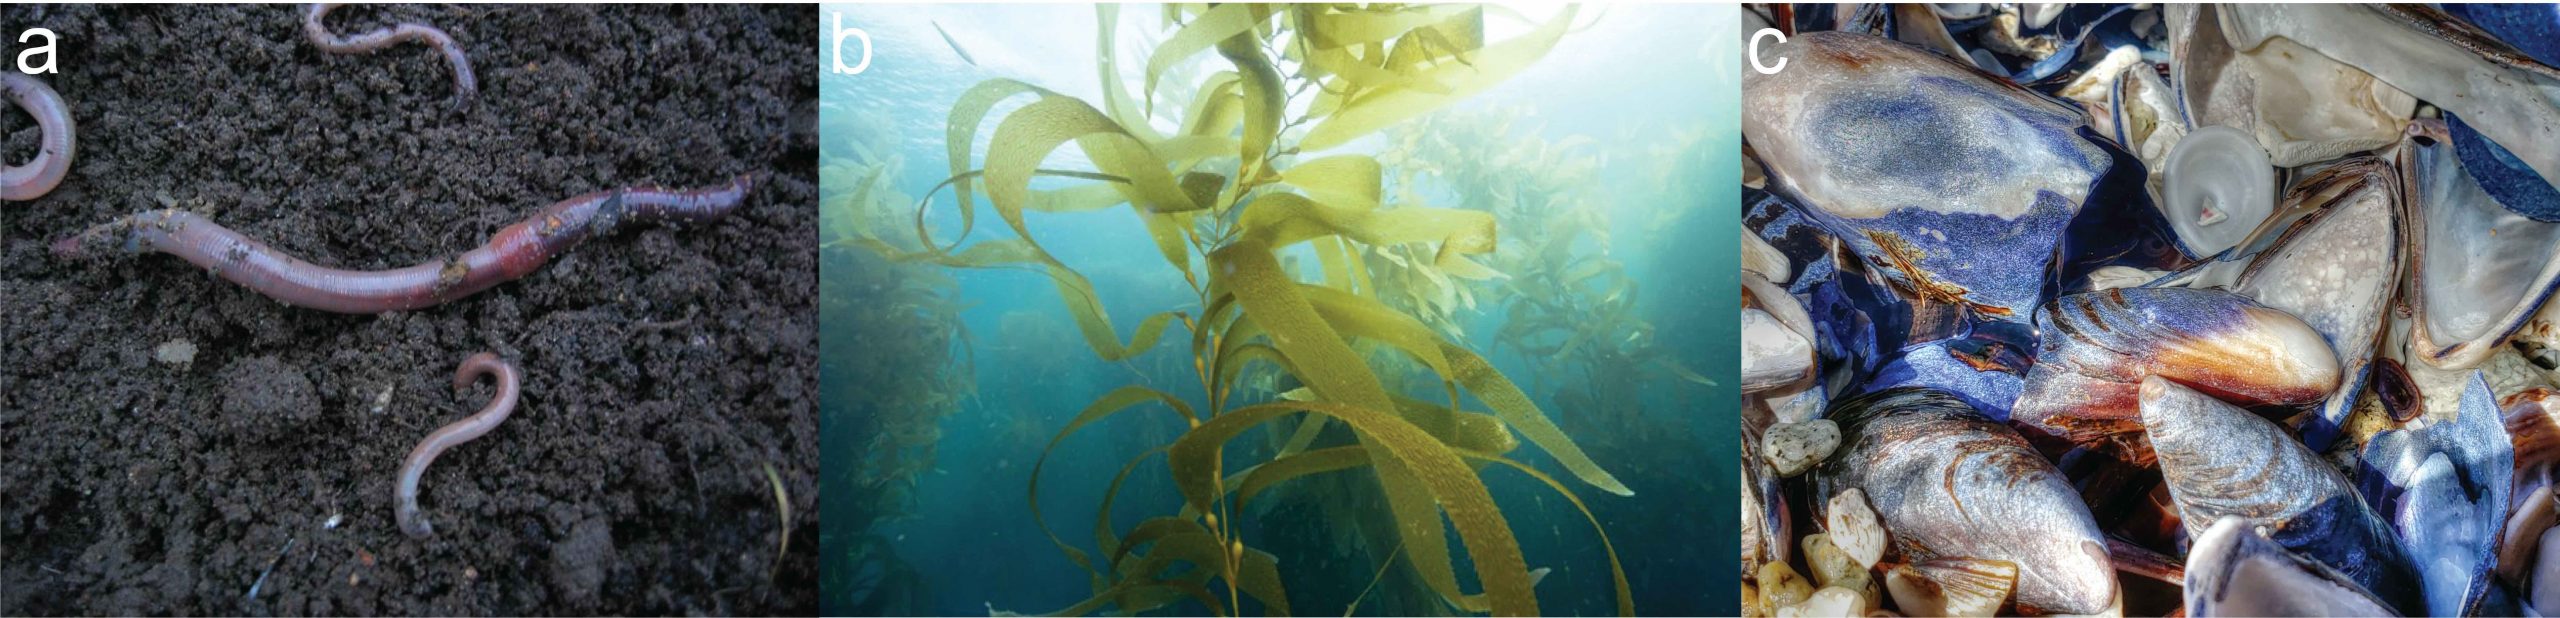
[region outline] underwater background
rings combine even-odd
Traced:
[[[1552,49],[1513,77],[1437,111],[1324,152],[1372,154],[1384,169],[1387,200],[1493,212],[1500,246],[1476,260],[1509,277],[1476,282],[1370,260],[1389,289],[1407,290],[1414,315],[1450,340],[1482,355],[1633,496],[1619,496],[1577,483],[1545,449],[1517,448],[1509,457],[1564,481],[1588,508],[1623,565],[1635,612],[1652,616],[1736,613],[1736,327],[1738,184],[1736,13],[1732,6],[1585,6]],[[1087,343],[1049,276],[1032,267],[960,268],[889,257],[863,240],[927,227],[940,244],[1010,237],[982,196],[968,237],[946,180],[952,173],[946,124],[962,95],[988,78],[1012,78],[1087,101],[1102,101],[1096,7],[1081,5],[827,5],[819,19],[866,31],[874,43],[870,67],[858,75],[823,75],[821,341],[823,610],[829,615],[949,615],[1059,611],[1097,594],[1095,578],[1060,550],[1034,520],[1028,485],[1044,450],[1090,402],[1129,384],[1161,390],[1206,408],[1186,329],[1177,321],[1153,348],[1105,362]],[[1232,522],[1240,539],[1274,556],[1295,613],[1393,614],[1454,612],[1410,574],[1399,552],[1372,473],[1366,469],[1295,478],[1273,487]],[[1041,466],[1037,507],[1058,539],[1091,555],[1101,500],[1117,484],[1108,526],[1120,534],[1184,504],[1162,457],[1130,463],[1185,432],[1181,418],[1146,410],[1110,416],[1059,441]],[[1115,207],[1082,212],[1024,214],[1042,249],[1087,278],[1123,342],[1143,317],[1166,311],[1200,315],[1200,295],[1160,254],[1137,210]],[[1607,550],[1576,506],[1537,478],[1488,468],[1481,475],[1533,571],[1539,610],[1549,614],[1610,614],[1618,610]],[[1118,11],[1119,73],[1134,84],[1147,52],[1175,30],[1154,5],[1127,5]],[[1371,352],[1372,364],[1404,396],[1434,400],[1440,389],[1427,370]],[[1251,373],[1231,398],[1272,401],[1295,386],[1285,374]],[[1158,93],[1190,93],[1211,53],[1167,71]],[[1226,446],[1229,474],[1267,442],[1258,427]],[[1318,260],[1303,246],[1278,252],[1301,281],[1317,278]],[[1047,157],[1041,168],[1095,169],[1073,144]],[[1501,40],[1529,27],[1516,18],[1486,16],[1483,39]],[[1479,590],[1457,534],[1448,535],[1463,588]],[[1207,614],[1201,603],[1184,598],[1151,613]],[[988,127],[1031,100],[996,103]],[[1034,178],[1032,189],[1071,188],[1074,179]],[[991,129],[978,128],[970,152],[989,153]],[[1542,21],[1554,8],[1521,10]]]

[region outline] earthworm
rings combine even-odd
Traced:
[[[37,156],[25,165],[0,167],[0,201],[29,201],[48,193],[64,179],[74,156],[76,125],[61,97],[42,82],[14,71],[0,72],[0,92],[35,119],[41,137]]]
[[[335,54],[369,53],[399,43],[415,41],[430,45],[443,55],[452,68],[460,105],[468,105],[476,94],[476,77],[462,48],[453,38],[440,29],[419,23],[400,23],[390,27],[348,36],[333,35],[324,24],[325,16],[340,5],[335,3],[315,3],[308,6],[303,24],[304,32],[314,45],[327,52]]]
[[[487,375],[494,379],[497,391],[490,403],[473,415],[443,426],[418,443],[404,460],[395,488],[395,514],[399,527],[410,537],[424,539],[432,534],[432,527],[417,504],[418,486],[427,467],[443,451],[486,434],[507,418],[519,401],[519,374],[515,368],[491,352],[481,352],[466,359],[456,370],[454,385],[457,391],[467,388],[480,376]]]
[[[691,223],[715,220],[740,207],[756,181],[742,174],[724,186],[695,190],[636,187],[589,193],[550,205],[529,218],[498,230],[485,244],[464,253],[408,267],[379,271],[353,271],[318,266],[285,254],[195,214],[174,209],[145,211],[99,225],[53,244],[52,251],[63,258],[79,258],[103,252],[101,248],[118,247],[128,254],[155,251],[178,256],[220,277],[290,305],[341,313],[369,314],[417,309],[455,300],[531,273],[587,238],[608,234],[618,226],[636,223]]]

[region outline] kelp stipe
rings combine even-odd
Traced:
[[[1143,385],[1124,386],[1089,404],[1046,445],[1030,479],[1031,514],[1064,555],[1093,576],[1093,595],[1057,613],[1142,612],[1190,599],[1221,615],[1245,612],[1244,596],[1272,615],[1291,612],[1276,556],[1246,544],[1237,522],[1245,500],[1298,476],[1364,468],[1374,471],[1396,525],[1400,553],[1440,599],[1459,610],[1525,616],[1539,611],[1527,562],[1479,472],[1492,464],[1529,474],[1590,515],[1568,485],[1503,455],[1522,438],[1549,454],[1584,484],[1623,496],[1633,493],[1587,455],[1510,379],[1439,329],[1446,315],[1418,318],[1380,297],[1383,279],[1492,280],[1503,274],[1479,261],[1495,253],[1497,222],[1492,214],[1386,198],[1383,167],[1375,157],[1347,153],[1300,160],[1440,108],[1501,82],[1546,53],[1574,22],[1571,7],[1506,41],[1485,41],[1486,7],[1445,5],[1408,8],[1246,5],[1168,7],[1165,17],[1179,27],[1147,59],[1141,92],[1129,93],[1116,57],[1117,6],[1099,7],[1102,91],[1100,106],[1017,80],[989,79],[955,102],[948,124],[949,186],[961,215],[958,234],[940,239],[926,221],[931,199],[918,204],[911,238],[892,240],[877,229],[848,229],[837,238],[897,261],[960,268],[1019,268],[1046,274],[1098,361],[1115,362],[1145,354],[1179,326],[1203,392],[1194,400]],[[1144,317],[1125,340],[1089,279],[1042,247],[1024,214],[1092,211],[1123,205],[1135,210],[1164,262],[1198,295],[1198,312],[1166,311]],[[1041,519],[1036,490],[1049,455],[1077,431],[1120,412],[1160,407],[1180,418],[1187,432],[1128,461],[1103,497],[1092,552],[1067,542]],[[1185,501],[1179,512],[1144,520],[1124,536],[1109,526],[1109,511],[1128,473],[1161,452]],[[1202,80],[1187,106],[1155,106],[1164,75],[1213,51],[1224,68]],[[1285,438],[1249,465],[1229,474],[1230,445],[1247,429],[1266,426]],[[1410,366],[1438,379],[1442,403],[1400,398],[1390,386],[1413,376],[1384,370]],[[1484,592],[1462,592],[1441,516],[1454,525]],[[1279,254],[1308,244],[1323,267],[1320,281],[1299,281]],[[1012,236],[971,241],[981,192]],[[1039,163],[1072,142],[1093,164],[1093,171],[1044,170]],[[982,162],[971,152],[981,124],[999,105],[1029,99],[999,119]],[[1604,533],[1620,614],[1634,612],[1626,578]],[[1093,180],[1063,189],[1032,190],[1035,175]],[[1263,401],[1274,371],[1303,386]],[[1319,445],[1327,427],[1346,427],[1355,444]],[[1490,412],[1467,410],[1463,391]]]

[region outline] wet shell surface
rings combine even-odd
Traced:
[[[2185,575],[2185,610],[2189,616],[2392,616],[2392,609],[2331,568],[2296,555],[2259,534],[2245,517],[2223,517],[2207,528],[2192,547]]]
[[[1810,364],[1786,337],[1761,337],[1752,385],[1784,384],[1747,399],[1746,434],[1758,459],[1796,461],[1831,451],[1793,481],[1758,465],[1759,524],[1792,519],[1795,529],[1754,545],[1797,553],[1812,582],[1780,608],[1859,615],[2560,615],[2559,503],[2552,496],[2560,449],[2560,233],[2560,42],[2560,13],[2547,6],[2384,5],[1745,5],[1752,24],[1789,29],[1788,40],[1756,51],[1790,61],[1783,75],[1746,74],[1742,129],[1754,173],[1744,191],[1748,265],[1802,304]],[[1813,425],[1781,431],[1796,456],[1771,459],[1773,422],[1835,422],[1839,443],[1823,450]],[[1763,308],[1745,320],[1779,335],[1784,317]]]
[[[2299,185],[2288,199],[2293,209],[2317,209],[2287,229],[2249,264],[2232,291],[2302,319],[2328,342],[2338,358],[2343,379],[2302,426],[2305,442],[2315,449],[2325,449],[2339,433],[2368,381],[2364,379],[2377,355],[2389,306],[2402,274],[2398,184],[2383,162],[2368,156],[2325,169]]]
[[[1793,65],[1784,79],[1745,74],[1743,132],[1768,168],[1773,190],[1793,196],[1821,224],[1915,299],[1970,308],[1989,318],[2023,322],[2038,302],[2048,264],[2063,232],[2112,163],[2108,151],[2083,136],[2086,117],[2074,109],[1920,48],[1874,36],[1810,31],[1773,46],[1769,53],[1785,55]]]
[[[2156,376],[2250,405],[2305,405],[2325,399],[2341,380],[2336,356],[2320,332],[2293,315],[2222,290],[2178,288],[2132,288],[2067,295],[2038,311],[2038,329],[2045,334],[2011,417],[2019,424],[2079,443],[2093,443],[2141,430],[2137,397],[2144,379]]]
[[[2469,615],[2489,586],[2490,574],[2496,563],[2500,527],[2506,519],[2515,464],[2505,421],[2485,378],[2477,372],[2465,383],[2458,417],[2377,434],[2360,453],[2359,490],[2391,521],[2425,581],[2430,615]]]
[[[2116,600],[2117,588],[2103,538],[2078,493],[2056,468],[2006,425],[1988,419],[1952,395],[1931,389],[1902,387],[1837,402],[1828,417],[1842,422],[1845,444],[1813,474],[1819,495],[1835,495],[1853,488],[1862,490],[1889,536],[1888,560],[1915,561],[1948,558],[1999,560],[2018,565],[2017,606],[2039,612],[2085,614],[2106,610]]]
[[[2153,377],[2141,384],[2141,421],[2156,452],[2159,467],[2191,538],[2199,538],[2224,517],[2241,517],[2283,548],[2335,569],[2406,615],[2425,611],[2420,576],[2391,526],[2360,497],[2349,479],[2275,423],[2164,378]]]
[[[2414,240],[2412,295],[2407,301],[2416,315],[2410,338],[2413,351],[2425,362],[2444,369],[2467,369],[2478,365],[2520,330],[2560,288],[2560,224],[2536,221],[2505,209],[2476,183],[2453,154],[2442,122],[2422,121],[2413,130],[2412,139],[2401,147],[2401,168],[2410,175],[2410,202],[2415,214],[2404,218]]]

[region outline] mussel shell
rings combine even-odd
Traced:
[[[2414,615],[2427,609],[2419,574],[2392,527],[2356,493],[2353,484],[2319,455],[2302,445],[2275,423],[2168,380],[2154,377],[2141,383],[2141,419],[2163,475],[2191,538],[2202,539],[2211,523],[2233,515],[2265,529],[2275,543],[2336,570],[2403,614]]]
[[[1756,274],[1773,283],[1783,285],[1791,281],[1794,275],[1794,267],[1788,256],[1755,234],[1747,232],[1741,235],[1742,245],[1742,268],[1745,273]]]
[[[1786,290],[1800,299],[1814,326],[1819,381],[1864,382],[1893,350],[1901,347],[1914,336],[1914,307],[1897,299],[1889,284],[1867,269],[1864,263],[1840,249],[1840,241],[1812,221],[1803,207],[1775,193],[1745,190],[1745,226],[1801,267]],[[1807,397],[1769,396],[1783,419],[1800,420],[1819,413],[1821,405],[1790,415],[1791,404],[1780,399],[1824,400],[1822,388],[1810,388]],[[1935,317],[1928,328],[1946,328],[1947,320]]]
[[[2233,128],[2218,125],[2199,128],[2182,138],[2163,163],[2165,176],[2158,205],[2177,232],[2182,247],[2189,257],[2206,258],[2239,244],[2276,210],[2275,170],[2270,166],[2264,150],[2252,136]]]
[[[2411,239],[2412,292],[2406,300],[2415,315],[2410,334],[2412,351],[2423,361],[2443,369],[2467,369],[2479,365],[2528,322],[2560,286],[2560,224],[2539,222],[2507,210],[2482,190],[2452,153],[2444,124],[2423,119],[2412,124],[2411,137],[2401,146],[2400,165],[2408,181],[2403,235]]]
[[[2047,285],[2047,271],[2063,233],[2115,161],[2108,151],[2084,135],[2081,112],[1929,51],[1874,36],[1835,32],[1807,32],[1763,52],[1790,59],[1784,76],[1745,75],[1743,132],[1768,169],[1773,189],[1808,207],[1805,211],[1913,299],[1968,307],[1988,318],[2023,321]]]
[[[2255,532],[2247,518],[2225,517],[2212,524],[2198,537],[2189,554],[2184,587],[2186,614],[2198,618],[2214,616],[2381,616],[2394,614],[2391,609],[2345,576],[2317,562],[2296,555]]]
[[[2399,90],[2463,118],[2547,179],[2560,178],[2560,106],[2553,105],[2548,92],[2560,86],[2560,70],[2525,56],[2504,43],[2426,4],[2383,4],[2360,6],[2269,4],[2216,5],[2225,34],[2234,47],[2250,48],[2283,38],[2373,76]]]
[[[2391,296],[2398,289],[2402,270],[2398,185],[2388,166],[2376,158],[2361,157],[2316,171],[2287,194],[2288,210],[2311,209],[2311,214],[2286,227],[2271,247],[2251,262],[2232,291],[2302,319],[2326,339],[2339,359],[2343,380],[2301,427],[2304,441],[2315,450],[2324,450],[2339,434],[2362,393],[2387,321]]]
[[[2012,411],[2013,423],[2080,444],[2102,443],[2140,429],[2138,397],[2144,378],[2159,376],[2248,405],[2302,405],[2319,401],[2339,385],[2337,358],[2317,330],[2292,315],[2222,290],[2180,288],[2128,288],[2066,295],[2038,310],[2037,323],[2042,338],[2023,390]]]
[[[1815,359],[1813,325],[1800,302],[1784,290],[1752,273],[1744,273],[1740,278],[1744,295],[1741,337],[1742,388],[1745,394],[1759,394],[1812,380],[1815,370]]]
[[[2359,454],[2359,491],[2376,509],[2390,517],[2425,580],[2430,615],[2471,615],[2478,600],[2487,592],[2508,505],[2515,463],[2502,414],[2484,377],[2475,371],[2464,388],[2459,416],[2419,427],[2385,431],[2373,437]]]
[[[2171,29],[2174,61],[2171,85],[2178,94],[2181,110],[2191,127],[2228,126],[2254,137],[2276,167],[2292,167],[2388,146],[2396,142],[2417,100],[2363,71],[2314,52],[2289,39],[2242,41],[2226,32],[2233,6],[2197,3],[2164,7]]]
[[[2511,585],[2528,583],[2546,531],[2560,524],[2560,497],[2555,497],[2553,487],[2543,486],[2518,497],[2521,501],[2509,515],[2499,548],[2497,575]]]
[[[2444,120],[2457,157],[2468,174],[2494,200],[2512,212],[2542,222],[2560,222],[2560,191],[2510,151],[2485,137],[2454,114],[2446,114]]]
[[[2544,531],[2539,543],[2540,548],[2533,580],[2529,585],[2531,589],[2530,603],[2537,611],[2549,614],[2560,610],[2560,591],[2560,526]]]
[[[1846,443],[1812,473],[1819,496],[1826,497],[1854,487],[1864,491],[1892,541],[1887,554],[1907,563],[1940,558],[1971,558],[2007,561],[2018,565],[2019,582],[2015,600],[2021,609],[2038,612],[2087,614],[2109,609],[2118,592],[2103,536],[2083,502],[2061,472],[2008,427],[1985,417],[1945,391],[1902,387],[1839,401],[1826,416],[1841,423]]]
[[[2113,139],[2124,146],[2142,162],[2149,173],[2145,188],[2157,202],[2165,180],[2160,172],[2170,152],[2189,130],[2168,86],[2148,62],[2141,62],[2126,67],[2109,90],[2107,102]]]
[[[2515,466],[2512,496],[2523,496],[2541,487],[2551,485],[2560,467],[2560,392],[2539,388],[2531,388],[2502,399],[2505,434],[2509,437]],[[2511,503],[2510,511],[2519,506]]]
[[[2447,13],[2460,18],[2499,40],[2516,47],[2518,51],[2542,63],[2560,65],[2560,6],[2547,3],[2524,3],[2510,4],[2488,3],[2446,3],[2441,8]]]
[[[2023,368],[2031,362],[2022,351],[2014,350],[2002,343],[1965,339],[1930,343],[1912,348],[1885,364],[1867,384],[1866,392],[1913,386],[1939,389],[1957,397],[1991,419],[2005,421],[2010,417],[2011,407],[2023,390]]]
[[[1757,573],[1761,565],[1772,562],[1784,563],[1789,560],[1792,543],[1792,525],[1779,477],[1769,466],[1759,452],[1757,435],[1742,440],[1741,483],[1741,574]]]

